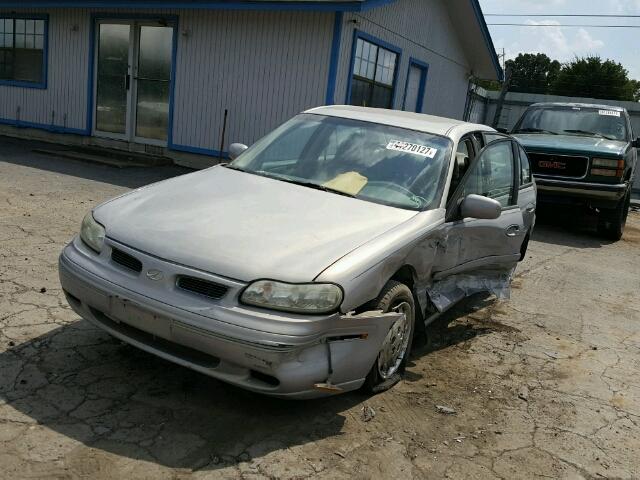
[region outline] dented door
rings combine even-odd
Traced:
[[[518,178],[514,150],[514,143],[508,139],[501,139],[492,143],[483,150],[473,162],[452,199],[448,211],[448,220],[442,228],[439,252],[434,269],[434,281],[438,282],[451,275],[474,273],[480,271],[508,272],[514,267],[520,257],[520,250],[526,231],[522,212],[518,205]],[[482,195],[496,200],[502,204],[502,211],[500,217],[492,220],[465,218],[460,218],[460,205],[463,199],[470,194]]]

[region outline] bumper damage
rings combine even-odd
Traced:
[[[332,315],[322,319],[322,329],[318,330],[317,321],[306,336],[298,330],[295,335],[275,331],[261,331],[228,323],[230,308],[225,313],[225,323],[166,302],[164,298],[151,298],[103,278],[73,261],[73,243],[62,252],[59,261],[60,281],[69,304],[77,314],[120,340],[165,359],[242,388],[274,396],[299,399],[319,397],[358,389],[362,384],[378,353],[389,328],[401,317],[399,313],[368,312],[358,315]],[[274,312],[256,312],[256,323],[265,315],[265,325],[274,326]],[[282,314],[284,324],[292,319]]]

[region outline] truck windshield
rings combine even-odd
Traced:
[[[517,126],[513,133],[547,133],[565,135],[572,135],[591,136],[623,141],[627,140],[627,128],[624,113],[618,110],[608,110],[601,108],[567,107],[531,107],[525,114]]]
[[[344,195],[375,203],[411,210],[426,210],[438,207],[445,182],[446,166],[451,157],[452,143],[450,139],[437,135],[369,122],[311,114],[303,114],[297,116],[256,143],[227,167],[335,194]]]

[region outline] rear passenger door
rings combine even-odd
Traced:
[[[485,269],[508,271],[514,267],[520,257],[520,250],[525,232],[524,218],[518,204],[519,170],[517,147],[514,141],[507,137],[500,137],[483,148],[473,161],[457,189],[449,200],[444,235],[445,249],[434,270],[434,280],[440,280],[454,274],[474,272]],[[500,202],[502,209],[500,217],[494,220],[461,218],[460,205],[466,196],[471,194],[482,195]]]

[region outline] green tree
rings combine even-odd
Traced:
[[[632,99],[633,101],[640,102],[640,81],[636,80],[629,80],[628,89],[629,87],[629,95]]]
[[[520,54],[513,60],[508,60],[505,65],[507,69],[512,68],[512,83],[510,91],[516,92],[545,94],[549,92],[551,86],[555,81],[561,69],[561,64],[557,60],[553,60],[546,55],[541,53],[535,54],[525,53],[527,54]]]
[[[551,87],[551,93],[557,95],[615,100],[634,100],[634,95],[637,95],[637,83],[632,83],[628,77],[628,72],[621,64],[611,60],[603,60],[598,56],[590,56],[582,58],[578,58],[563,66],[560,72]]]

